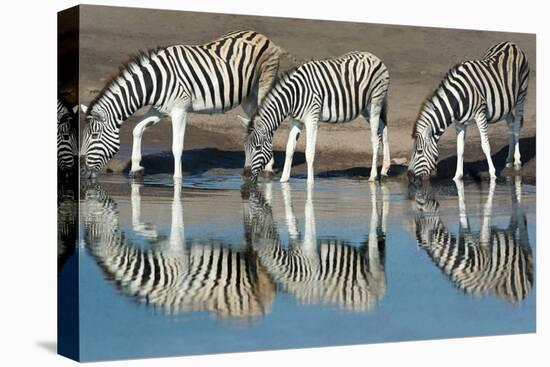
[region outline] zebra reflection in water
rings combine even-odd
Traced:
[[[440,217],[439,204],[430,190],[421,190],[416,193],[415,201],[416,209],[415,221],[417,242],[428,254],[434,262],[449,278],[456,287],[466,293],[480,295],[492,294],[507,302],[517,303],[526,298],[532,288],[533,280],[533,260],[528,238],[526,216],[521,206],[521,177],[515,177],[514,185],[511,185],[512,197],[512,211],[508,227],[502,229],[491,226],[492,207],[495,188],[495,181],[491,182],[486,204],[483,209],[480,232],[471,229],[465,203],[463,182],[457,182],[460,225],[458,236],[450,232]]]
[[[86,193],[85,208],[85,237],[88,248],[108,279],[112,280],[120,291],[138,301],[153,305],[170,314],[194,311],[208,311],[221,318],[233,317],[243,319],[251,319],[269,313],[273,302],[275,289],[269,277],[253,253],[249,248],[240,248],[216,241],[203,241],[187,240],[185,237],[180,185],[175,185],[171,211],[172,216],[170,234],[164,238],[158,234],[155,228],[142,222],[140,216],[141,199],[139,186],[132,184],[131,198],[133,231],[146,240],[151,248],[144,249],[134,244],[121,228],[116,203],[102,190],[90,190]]]
[[[368,237],[359,248],[339,239],[317,239],[312,188],[308,185],[307,198],[305,206],[305,229],[302,237],[293,210],[290,185],[284,182],[281,186],[284,201],[285,215],[289,236],[288,246],[284,245],[278,235],[276,226],[273,220],[270,206],[258,201],[254,204],[253,196],[248,200],[249,208],[245,212],[250,217],[245,219],[245,223],[249,223],[250,232],[247,236],[251,242],[260,260],[280,289],[292,295],[305,304],[328,304],[352,311],[366,311],[374,308],[386,292],[386,279],[384,267],[384,260],[386,229],[386,221],[389,205],[389,194],[386,186],[382,184],[382,208],[378,210],[377,196],[378,184],[371,183],[371,217]],[[268,202],[270,184],[267,184]]]
[[[57,243],[58,273],[60,272],[69,258],[75,253],[75,249],[77,245],[78,235],[78,203],[74,188],[66,185],[61,185],[58,187],[57,198]]]

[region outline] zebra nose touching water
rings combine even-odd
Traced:
[[[84,178],[90,176],[90,172],[97,173],[120,149],[119,129],[122,123],[144,106],[151,107],[140,119],[133,131],[133,139],[131,175],[140,175],[144,169],[140,165],[142,135],[147,128],[159,122],[163,116],[170,116],[172,125],[172,151],[174,158],[174,179],[182,178],[181,156],[183,149],[187,115],[191,113],[224,113],[240,105],[247,116],[251,116],[272,86],[278,70],[281,56],[290,55],[263,35],[253,31],[235,31],[208,43],[200,45],[177,45],[159,48],[135,56],[121,71],[96,97],[87,108],[82,106],[88,122],[84,136],[82,149]],[[273,163],[272,159],[266,167],[270,171]]]
[[[383,162],[381,174],[386,176],[390,165],[390,158],[387,127],[387,96],[389,80],[389,73],[382,61],[370,53],[354,51],[334,59],[322,60],[308,62],[287,73],[280,78],[259,106],[257,111],[247,123],[248,127],[244,145],[245,157],[245,165],[243,175],[254,182],[272,157],[272,143],[274,132],[289,115],[291,126],[286,149],[286,157],[281,182],[285,182],[289,179],[293,156],[299,135],[305,126],[306,132],[306,147],[307,177],[309,182],[313,182],[314,177],[313,168],[317,135],[318,122],[342,123],[351,121],[362,115],[368,120],[371,130],[372,156],[371,181],[377,178],[377,161],[379,141],[383,143]]]
[[[516,45],[510,42],[501,42],[489,48],[482,59],[467,61],[457,65],[449,71],[431,98],[426,101],[414,126],[412,136],[414,142],[408,169],[410,181],[413,181],[420,177],[427,177],[435,169],[438,157],[438,141],[448,127],[454,123],[457,134],[457,165],[454,180],[460,180],[463,176],[463,159],[466,129],[469,124],[475,122],[479,130],[482,148],[487,160],[491,179],[496,178],[496,171],[492,161],[487,129],[487,125],[505,119],[509,130],[509,150],[505,165],[518,170],[522,167],[519,146],[519,137],[520,129],[523,124],[524,106],[529,81],[529,66],[524,52]]]

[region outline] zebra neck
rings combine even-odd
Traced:
[[[451,119],[447,119],[443,113],[438,111],[437,108],[434,108],[429,111],[423,110],[421,117],[422,124],[421,122],[417,127],[417,132],[421,133],[425,131],[425,129],[431,129],[432,135],[436,143],[437,143],[446,130],[453,122]]]
[[[131,116],[138,110],[144,106],[141,104],[125,103],[123,99],[118,95],[114,95],[113,93],[109,93],[109,95],[105,94],[102,98],[98,99],[91,111],[99,114],[100,115],[104,115],[108,120],[116,122],[117,127],[119,127]]]
[[[274,132],[292,111],[294,106],[294,100],[293,95],[290,90],[283,85],[279,84],[271,90],[271,91],[265,98],[258,110],[256,122],[257,121],[258,125],[262,125],[265,129],[265,131],[273,135]]]
[[[108,118],[116,121],[118,126],[123,123],[138,110],[145,106],[157,104],[164,94],[159,86],[159,75],[151,71],[143,65],[133,64],[129,64],[96,98],[89,107],[91,111],[97,109],[106,114]],[[151,59],[149,62],[154,63]]]

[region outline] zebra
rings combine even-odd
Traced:
[[[288,246],[284,245],[277,233],[277,226],[273,224],[271,210],[252,210],[258,217],[246,220],[250,223],[256,222],[255,235],[248,235],[260,260],[280,289],[294,296],[303,304],[328,304],[350,311],[363,312],[373,309],[384,295],[386,288],[386,280],[384,268],[384,258],[386,230],[386,220],[389,202],[387,188],[383,187],[383,207],[381,213],[377,207],[376,185],[372,182],[372,211],[370,232],[367,241],[360,248],[338,239],[317,239],[314,208],[311,187],[308,191],[305,207],[305,221],[304,236],[300,234],[294,214],[289,184],[284,182],[281,186],[284,201],[285,215],[289,236]],[[266,206],[255,205],[256,209]]]
[[[457,166],[454,180],[460,180],[463,176],[463,158],[466,129],[470,123],[475,122],[480,132],[482,149],[487,159],[491,180],[496,178],[487,131],[487,125],[505,119],[509,129],[509,149],[505,166],[512,167],[512,159],[515,171],[521,169],[521,158],[519,148],[520,129],[523,124],[524,106],[529,80],[529,65],[524,52],[512,42],[501,42],[489,48],[482,59],[466,61],[451,68],[433,95],[426,101],[414,126],[412,136],[414,142],[408,169],[409,180],[414,181],[419,177],[428,176],[435,168],[438,157],[437,143],[447,127],[454,123],[457,134]]]
[[[390,164],[387,124],[387,94],[389,82],[389,72],[381,60],[371,53],[354,51],[333,59],[311,61],[303,64],[283,75],[275,84],[250,120],[242,119],[248,127],[244,145],[245,159],[244,176],[254,182],[260,173],[272,158],[272,140],[274,132],[289,114],[291,127],[289,134],[284,167],[280,181],[285,183],[289,179],[293,156],[299,135],[304,125],[306,129],[306,158],[308,170],[308,182],[314,182],[313,168],[318,122],[347,122],[353,120],[361,114],[370,122],[372,147],[373,153],[370,180],[375,180],[377,176],[377,159],[379,140],[382,139],[384,159],[381,172],[383,176],[387,175]]]
[[[420,247],[424,249],[435,264],[449,279],[456,287],[466,293],[479,295],[492,294],[508,303],[518,303],[527,297],[533,285],[533,260],[526,227],[526,217],[520,206],[521,198],[521,177],[517,177],[512,191],[512,212],[508,228],[501,229],[490,225],[495,187],[495,182],[491,182],[486,203],[483,210],[481,228],[478,234],[472,230],[468,219],[464,197],[464,187],[462,182],[457,182],[460,220],[460,227],[458,236],[451,233],[441,219],[439,212],[439,204],[431,192],[417,192],[415,224],[417,241]]]
[[[57,103],[57,158],[58,172],[64,175],[71,175],[76,169],[76,158],[78,155],[77,132],[76,125],[78,121],[75,115],[77,106],[73,109],[69,108],[66,103],[58,96]]]
[[[127,236],[121,226],[116,202],[104,191],[97,187],[86,192],[83,213],[86,247],[105,275],[122,294],[140,303],[144,303],[169,315],[174,315],[194,311],[206,311],[222,319],[233,319],[245,322],[254,320],[270,312],[275,293],[275,289],[268,274],[263,268],[252,251],[236,247],[217,240],[199,241],[185,238],[180,185],[175,185],[171,209],[172,219],[170,233],[167,238],[163,238],[150,229],[142,236],[143,223],[139,217],[134,215],[141,200],[139,186],[132,182],[131,200],[132,212],[132,225],[136,234],[144,239],[150,245],[146,247],[133,243],[134,236]]]
[[[173,134],[172,149],[174,160],[174,178],[182,178],[181,159],[188,113],[223,113],[240,105],[249,117],[272,86],[278,71],[281,56],[290,54],[260,33],[248,30],[231,32],[220,38],[202,45],[175,45],[142,52],[133,58],[120,72],[96,97],[88,107],[82,105],[88,124],[85,131],[81,150],[82,172],[85,177],[94,176],[120,149],[119,129],[121,124],[142,107],[150,106],[149,110],[142,116],[133,131],[133,141],[131,175],[142,174],[141,159],[141,139],[145,129],[159,122],[165,114],[171,117]]]

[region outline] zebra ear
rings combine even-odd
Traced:
[[[241,125],[246,129],[248,129],[250,123],[250,119],[244,117],[240,115],[238,115],[239,120]]]
[[[79,110],[79,106],[77,105],[75,105],[72,109],[73,113],[76,114],[77,114],[78,110]]]
[[[83,104],[80,105],[80,110],[84,113],[86,113],[88,108]]]

